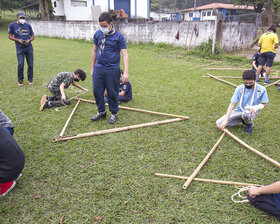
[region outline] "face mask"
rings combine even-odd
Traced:
[[[108,34],[110,31],[108,27],[100,27],[100,29],[104,35]]]
[[[253,85],[246,85],[244,86],[248,89],[252,89],[253,88],[255,84],[251,84]]]
[[[75,83],[76,82],[79,82],[79,79],[78,78],[74,78]]]
[[[23,25],[25,23],[25,19],[19,19],[19,23]]]

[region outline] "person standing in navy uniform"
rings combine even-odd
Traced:
[[[25,17],[26,17],[24,12],[19,11],[17,14],[17,21],[10,24],[9,23],[8,34],[8,38],[13,41],[15,41],[17,55],[18,65],[18,86],[23,86],[24,73],[24,58],[26,57],[27,62],[28,66],[28,84],[32,85],[33,83],[33,48],[31,43],[34,39],[34,33],[32,29],[31,25],[25,22]]]
[[[108,12],[104,12],[100,15],[99,20],[100,30],[96,31],[94,35],[94,43],[92,52],[91,63],[91,69],[93,88],[93,92],[96,102],[98,109],[98,113],[92,117],[92,121],[96,121],[102,119],[106,117],[106,108],[104,100],[104,93],[105,89],[107,90],[108,98],[109,109],[112,113],[110,117],[109,124],[114,124],[117,120],[117,114],[119,110],[118,103],[119,92],[120,84],[120,53],[122,54],[124,65],[124,72],[123,81],[125,82],[129,81],[128,66],[129,68],[129,60],[127,52],[125,39],[121,33],[114,28],[113,24],[113,20],[111,16]]]

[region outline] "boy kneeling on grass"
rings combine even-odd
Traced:
[[[77,69],[74,73],[68,72],[62,72],[56,75],[50,82],[47,86],[49,90],[54,96],[51,96],[43,95],[40,105],[40,111],[44,110],[44,109],[53,107],[54,106],[63,106],[68,105],[70,104],[70,100],[66,97],[64,90],[70,86],[70,84],[86,92],[88,92],[88,90],[77,84],[80,80],[84,81],[86,78],[86,74],[83,70],[79,69]]]
[[[279,181],[270,185],[258,187],[252,186],[254,187],[250,187],[249,192],[248,190],[249,194],[247,197],[251,204],[260,209],[266,212],[267,212],[279,220],[280,220],[280,181]]]
[[[222,130],[228,126],[231,127],[237,125],[241,122],[245,125],[245,131],[248,135],[252,132],[253,122],[257,115],[258,111],[264,108],[268,102],[268,97],[266,89],[262,86],[256,83],[256,73],[252,70],[248,70],[243,73],[243,84],[237,87],[231,99],[231,102],[229,106],[225,115],[216,121],[217,126]],[[237,102],[239,102],[238,106],[233,110],[234,107]]]

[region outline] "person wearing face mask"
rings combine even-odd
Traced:
[[[111,16],[108,12],[104,12],[100,15],[99,20],[100,30],[96,31],[94,35],[94,43],[92,52],[91,63],[91,71],[93,87],[93,92],[96,102],[98,110],[98,113],[91,118],[92,121],[97,121],[97,120],[105,118],[107,113],[105,104],[104,99],[104,92],[106,89],[108,98],[109,109],[112,113],[109,120],[109,124],[114,124],[117,120],[117,114],[119,110],[118,103],[120,83],[120,54],[121,52],[124,64],[124,72],[123,81],[128,83],[129,79],[128,71],[129,61],[127,52],[125,39],[121,33],[114,28],[113,24],[113,20]]]
[[[25,17],[26,17],[24,12],[19,11],[17,14],[17,21],[10,24],[9,23],[8,34],[8,38],[13,41],[15,41],[16,50],[18,63],[18,86],[23,86],[24,73],[24,59],[25,57],[28,65],[28,73],[27,71],[28,79],[28,84],[31,85],[33,84],[33,48],[31,43],[34,39],[34,33],[32,29],[31,25],[25,22]]]
[[[77,84],[80,80],[84,81],[86,78],[86,74],[83,70],[79,69],[76,69],[74,73],[68,72],[63,72],[59,73],[51,80],[47,86],[49,90],[53,95],[54,96],[51,96],[43,95],[41,100],[40,107],[40,111],[44,110],[44,109],[53,107],[69,105],[70,104],[70,100],[66,97],[64,90],[70,86],[71,84],[76,87],[86,92],[88,92],[88,90]]]
[[[266,88],[256,83],[256,73],[252,70],[248,70],[243,73],[243,84],[237,87],[231,99],[231,102],[227,110],[226,114],[216,121],[217,126],[222,130],[228,126],[231,127],[237,125],[242,122],[245,126],[245,132],[248,134],[252,133],[253,121],[256,118],[258,111],[264,108],[268,102],[268,97],[267,93]],[[237,102],[239,102],[235,110],[234,107]]]

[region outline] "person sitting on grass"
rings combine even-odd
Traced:
[[[127,102],[131,100],[132,98],[132,90],[131,83],[129,81],[125,82],[123,82],[123,77],[124,73],[122,69],[121,71],[120,86],[119,96],[119,100],[120,104],[122,102]],[[105,102],[108,102],[107,93],[106,89],[104,93],[104,98]]]
[[[261,48],[253,55],[252,64],[252,70],[256,72],[259,65],[259,61]],[[265,69],[262,68],[260,75],[261,73],[261,77],[264,77],[265,75],[265,71],[266,73]],[[261,80],[259,80],[258,76],[256,81],[259,82],[261,82]]]
[[[54,106],[63,106],[68,105],[70,104],[70,100],[66,97],[64,90],[64,89],[68,88],[71,84],[76,87],[86,92],[88,92],[88,90],[77,84],[80,80],[84,81],[86,78],[86,74],[83,70],[79,69],[76,69],[74,73],[68,72],[62,72],[57,74],[50,82],[47,87],[48,87],[49,91],[54,95],[52,96],[43,95],[40,105],[40,111],[44,110],[44,109],[53,107]]]
[[[280,220],[280,181],[279,181],[272,184],[264,186],[259,187],[255,186],[250,187],[248,191],[248,193],[249,193],[247,197],[250,203],[261,210],[267,212],[279,220]]]
[[[0,110],[0,126],[4,127],[13,137],[14,131],[14,129],[15,125],[13,124],[12,123],[10,119]]]
[[[25,157],[23,152],[16,142],[14,138],[6,131],[4,127],[0,126],[0,198],[3,197],[14,188],[16,184],[15,180],[21,176],[22,175],[21,173],[24,167],[25,161]]]
[[[216,121],[217,126],[222,130],[228,126],[232,127],[242,122],[245,126],[245,131],[248,135],[252,132],[253,122],[257,115],[259,110],[264,108],[268,102],[268,97],[267,93],[266,88],[256,83],[256,73],[252,70],[248,70],[243,73],[243,84],[238,86],[235,91],[231,99],[231,102],[229,106],[225,115]],[[234,107],[237,102],[239,102],[238,106],[233,110]]]

